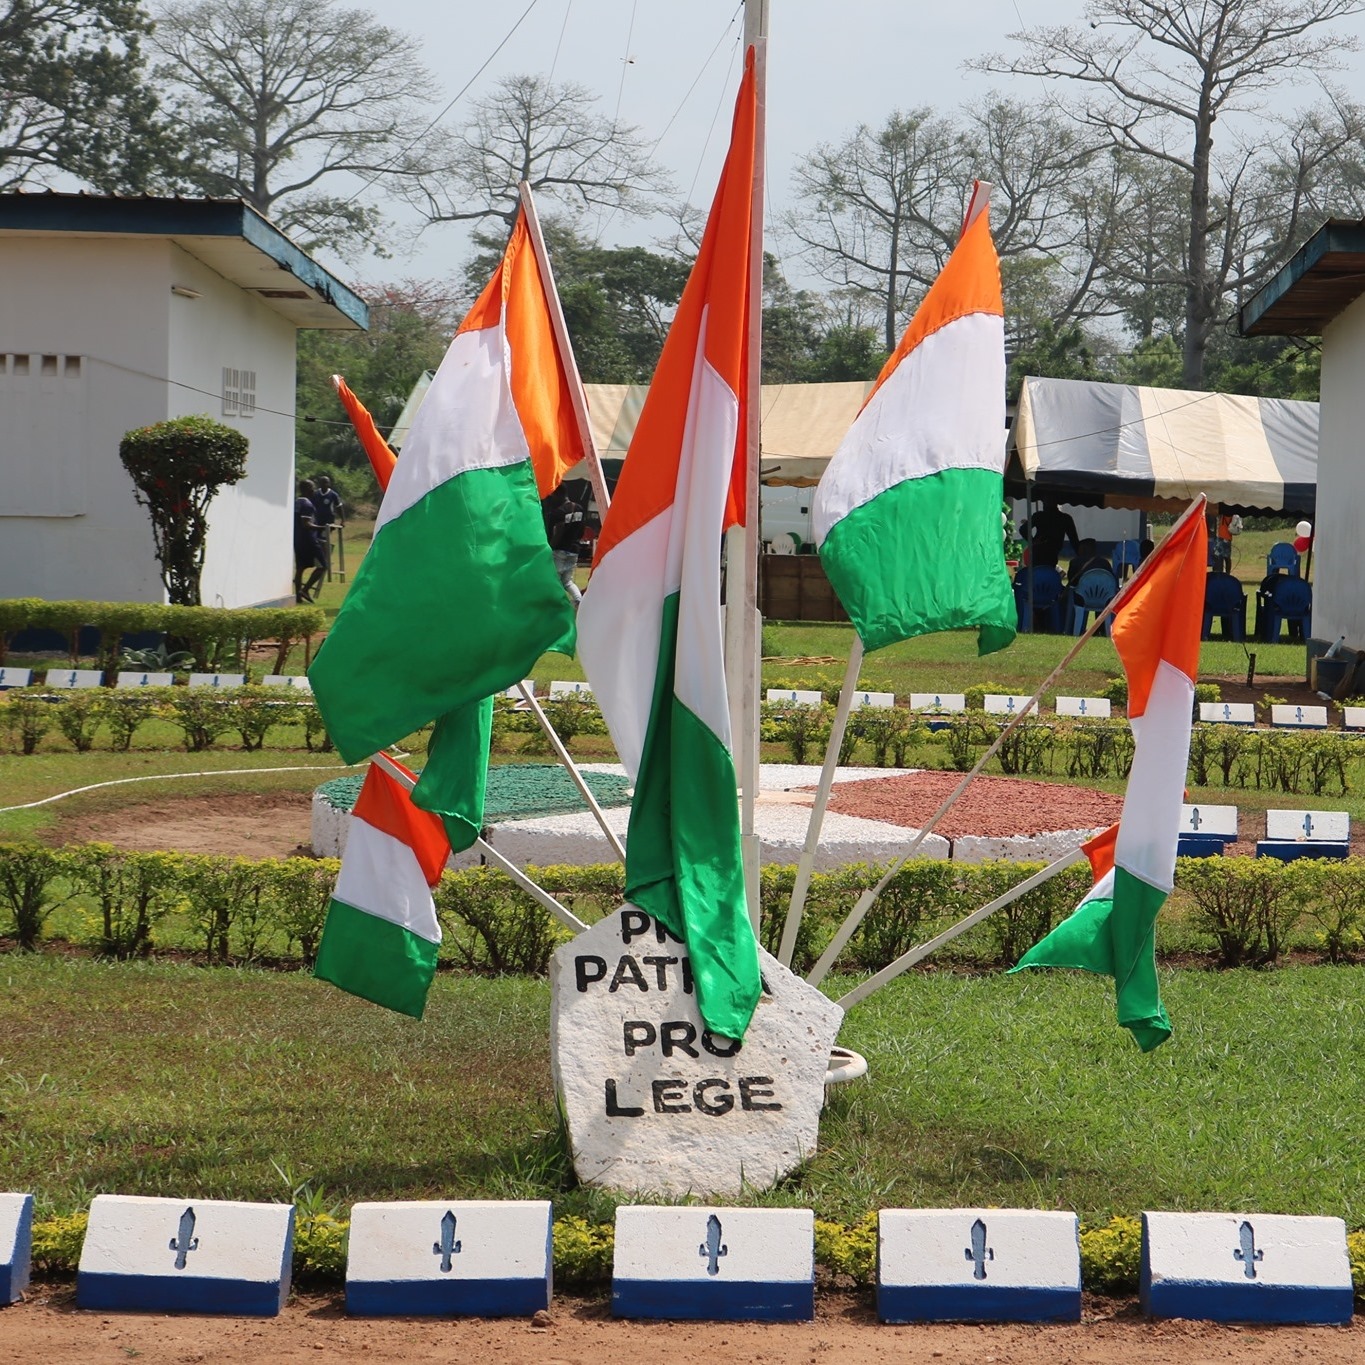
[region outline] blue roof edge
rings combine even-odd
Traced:
[[[368,330],[369,313],[364,301],[255,210],[241,200],[228,200],[73,194],[50,192],[0,194],[0,230],[111,233],[175,236],[241,237],[321,296],[325,301],[362,330]]]
[[[1336,251],[1360,252],[1365,249],[1365,224],[1333,220],[1320,227],[1273,277],[1255,293],[1239,311],[1238,320],[1239,331],[1243,336],[1310,271],[1323,257]]]

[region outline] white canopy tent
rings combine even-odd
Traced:
[[[1317,403],[1072,380],[1025,378],[1012,435],[1008,478],[1013,492],[1053,493],[1063,502],[1176,511],[1202,491],[1213,503],[1243,511],[1312,513],[1316,499],[1318,412]]]

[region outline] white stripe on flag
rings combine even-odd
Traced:
[[[414,853],[407,844],[353,816],[333,898],[358,910],[394,923],[431,942],[439,943],[442,937],[431,892]]]
[[[832,527],[848,514],[897,484],[953,468],[984,468],[1001,473],[1005,456],[1005,371],[1002,317],[976,312],[957,319],[922,340],[879,387],[846,434],[822,478],[813,509],[813,531],[817,544],[822,543]]]
[[[1141,880],[1166,892],[1172,890],[1188,760],[1195,686],[1185,674],[1164,660],[1158,664],[1144,714],[1130,720],[1137,747],[1124,801],[1114,862]]]
[[[419,408],[376,519],[375,533],[439,486],[459,474],[476,469],[504,467],[529,459],[529,449],[510,391],[502,327],[489,327],[456,334]]]

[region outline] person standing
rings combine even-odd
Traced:
[[[1061,511],[1054,496],[1044,495],[1040,508],[1033,513],[1030,525],[1030,565],[1056,567],[1066,544],[1070,543],[1075,553],[1080,554],[1080,541],[1074,520],[1069,514]]]
[[[311,497],[313,508],[313,519],[317,529],[317,537],[322,555],[324,572],[330,576],[332,547],[331,541],[333,524],[340,527],[343,521],[342,512],[343,504],[328,475],[322,474],[317,477],[315,490]]]
[[[295,568],[294,587],[296,603],[308,603],[314,601],[318,587],[325,572],[325,561],[320,541],[313,499],[317,488],[311,481],[306,479],[299,482],[294,506],[293,527]],[[310,571],[308,581],[304,583],[304,574]]]
[[[579,548],[584,528],[584,509],[571,498],[566,488],[561,483],[542,503],[547,535],[560,581],[576,608],[581,599],[581,592],[573,579],[578,564]]]

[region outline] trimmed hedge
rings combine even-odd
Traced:
[[[117,957],[137,957],[159,950],[189,951],[209,961],[259,961],[306,965],[312,962],[339,863],[329,859],[265,859],[120,851],[101,843],[56,849],[38,843],[0,843],[0,931],[25,948],[37,947],[45,933]],[[1173,905],[1162,921],[1163,949],[1205,951],[1221,966],[1271,966],[1293,948],[1333,962],[1352,960],[1365,948],[1365,858],[1341,860],[1179,859]],[[486,974],[542,974],[567,933],[500,871],[480,867],[444,874],[434,896],[444,932],[439,961],[447,968]],[[976,865],[917,858],[901,868],[839,958],[845,970],[876,970],[1041,868],[1039,863],[994,862]],[[1088,867],[1078,863],[1008,906],[941,952],[939,963],[993,968],[1011,964],[1072,910],[1089,884]],[[807,970],[862,891],[876,880],[880,868],[859,865],[813,876],[793,963],[798,972]],[[587,923],[614,911],[623,898],[623,868],[615,864],[590,867],[558,866],[529,870],[541,885]],[[767,866],[761,870],[762,940],[775,951],[794,877],[794,868]]]
[[[278,641],[274,672],[282,672],[289,649],[321,630],[326,618],[322,610],[314,606],[232,609],[198,606],[87,601],[47,601],[39,599],[0,599],[0,667],[5,663],[6,653],[14,636],[25,629],[44,629],[59,632],[66,638],[72,663],[77,662],[79,634],[90,627],[100,634],[96,652],[98,666],[107,671],[115,669],[123,636],[156,632],[185,641],[199,666],[208,671],[228,671],[229,664],[241,668],[252,644],[257,641]]]

